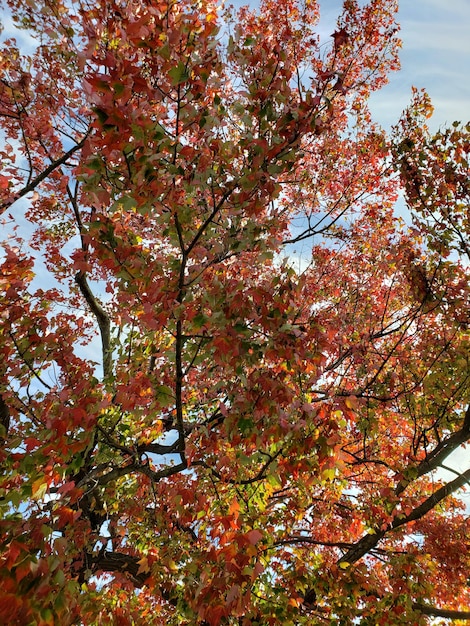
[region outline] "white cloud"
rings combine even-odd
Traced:
[[[402,67],[399,72],[391,76],[389,85],[372,97],[372,108],[376,117],[386,128],[393,124],[410,101],[411,87],[425,88],[430,95],[435,109],[435,113],[430,123],[433,130],[457,120],[465,122],[470,119],[470,39],[468,35],[468,26],[470,22],[470,2],[466,0],[455,0],[444,3],[440,0],[402,0],[400,8],[399,18],[403,47],[400,55]]]

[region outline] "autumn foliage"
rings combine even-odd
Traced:
[[[425,124],[432,110],[425,94],[417,91],[390,136],[371,119],[367,99],[398,66],[394,0],[346,1],[335,30],[326,42],[318,37],[319,5],[313,0],[265,0],[258,9],[223,9],[209,0],[102,0],[8,0],[3,10],[12,16],[23,45],[4,35],[0,55],[0,201],[4,242],[0,259],[0,623],[7,625],[168,625],[432,624],[438,618],[469,619],[469,521],[459,495],[470,478],[470,469],[444,480],[438,471],[450,453],[470,440],[469,293],[470,234],[468,166],[469,128],[458,124],[432,135]]]

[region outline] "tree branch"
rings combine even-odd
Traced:
[[[82,148],[85,142],[87,136],[85,135],[80,142],[76,144],[66,152],[59,158],[51,163],[46,168],[19,191],[15,193],[11,199],[0,204],[0,214],[3,212],[21,198],[31,192],[54,171],[61,166],[66,163],[69,158],[76,152]]]
[[[176,465],[169,465],[157,471],[152,470],[150,466],[142,463],[132,462],[125,465],[110,468],[109,464],[104,463],[97,466],[87,474],[77,483],[77,487],[83,487],[91,483],[95,485],[106,485],[108,483],[128,474],[137,473],[143,474],[156,483],[163,479],[185,470],[188,465],[183,461]]]
[[[449,454],[450,454],[461,445],[470,439],[470,404],[465,413],[463,424],[461,429],[439,443],[432,451],[417,467],[417,474],[413,474],[413,479],[402,479],[398,484],[395,490],[395,495],[400,496],[409,484],[418,478],[438,468]]]
[[[112,353],[110,337],[110,320],[108,315],[92,292],[89,285],[84,272],[80,271],[75,275],[75,280],[81,292],[98,323],[101,337],[103,358],[103,375],[106,380],[112,373]]]
[[[404,517],[397,516],[392,520],[391,528],[397,528],[412,521],[420,519],[431,510],[437,506],[441,501],[462,487],[468,482],[470,481],[470,468],[453,480],[441,487],[417,507],[410,512],[410,514]]]
[[[420,612],[425,615],[436,617],[440,617],[453,620],[465,620],[470,621],[470,611],[463,611],[446,609],[442,609],[425,604],[417,603],[413,603],[413,609]]]
[[[3,396],[0,392],[0,428],[1,426],[0,435],[0,443],[4,442],[8,435],[9,428],[10,424],[10,411],[8,406],[4,400]]]
[[[135,556],[117,552],[103,551],[91,557],[92,570],[94,574],[101,571],[106,572],[116,572],[128,575],[136,587],[142,587],[150,575],[150,571],[140,571],[141,567],[139,563],[139,558]]]
[[[375,529],[373,534],[364,535],[348,552],[339,559],[338,563],[347,563],[351,564],[356,562],[364,556],[379,543],[382,538],[392,530],[402,526],[410,522],[420,519],[439,504],[444,499],[470,481],[470,469],[469,469],[450,482],[442,486],[407,515],[400,514],[395,516],[390,524],[384,530]]]

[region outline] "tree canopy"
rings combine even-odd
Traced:
[[[469,620],[469,519],[459,495],[470,478],[470,469],[444,480],[439,472],[451,452],[470,441],[469,290],[470,235],[468,161],[470,127],[458,123],[432,134],[425,123],[433,110],[426,94],[418,91],[390,134],[373,121],[367,99],[399,65],[395,0],[346,1],[328,44],[318,38],[319,3],[314,0],[263,0],[258,8],[223,9],[209,0],[6,0],[5,7],[17,28],[30,36],[28,47],[4,37],[0,52],[0,203],[4,232],[0,266],[0,623],[7,625],[161,625],[434,624],[436,619]],[[407,220],[399,218],[397,200],[406,204]]]

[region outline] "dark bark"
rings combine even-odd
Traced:
[[[0,430],[0,440],[6,440],[8,434],[10,423],[10,413],[8,405],[5,402],[1,393],[0,395],[0,425],[4,430]]]
[[[417,603],[413,603],[413,609],[420,612],[424,615],[435,617],[439,617],[447,619],[456,620],[463,620],[470,621],[470,611],[463,611],[446,609],[442,609],[432,606],[425,604]]]

